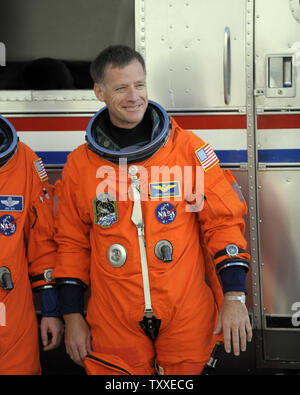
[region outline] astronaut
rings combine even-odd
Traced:
[[[251,340],[252,333],[245,301],[245,282],[250,257],[246,250],[243,215],[248,211],[245,202],[235,191],[236,180],[229,171],[225,172],[219,167],[217,156],[208,144],[191,132],[183,130],[158,103],[148,100],[144,60],[139,53],[125,46],[111,46],[102,51],[91,66],[95,95],[107,105],[96,113],[87,127],[86,142],[71,153],[64,168],[58,207],[55,239],[58,245],[58,261],[53,274],[59,290],[62,313],[65,321],[65,342],[67,352],[74,361],[84,366],[89,374],[200,374],[217,341],[223,339],[226,352],[232,351],[237,355],[246,349],[246,343]],[[83,309],[83,292],[90,287],[86,318]]]
[[[45,350],[55,349],[61,341],[63,329],[61,320],[57,318],[60,314],[58,306],[58,299],[54,281],[52,279],[52,272],[56,259],[56,247],[53,237],[54,232],[53,211],[53,187],[47,182],[47,174],[42,162],[30,148],[18,140],[15,129],[8,120],[0,115],[0,244],[1,248],[0,273],[0,303],[1,307],[0,328],[0,374],[8,375],[13,374],[32,375],[41,373],[39,353],[38,325],[33,300],[32,290],[39,292],[41,296],[42,317],[40,326],[41,330],[41,339]]]

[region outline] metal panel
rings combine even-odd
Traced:
[[[161,103],[167,110],[201,110],[205,108],[226,109],[243,109],[246,104],[245,49],[246,0],[160,0],[136,0],[136,47],[145,57],[148,73],[147,79],[150,98]],[[230,95],[226,99],[223,92],[229,88]],[[230,46],[227,38],[230,31]]]
[[[255,5],[255,54],[256,82],[257,106],[263,109],[285,109],[300,108],[300,80],[299,76],[300,56],[300,23],[296,18],[300,10],[300,5],[298,1],[276,0],[256,0]],[[268,63],[268,57],[271,57],[273,64]],[[293,56],[292,63],[287,57]],[[282,62],[282,57],[286,57],[286,62]]]
[[[42,113],[85,113],[83,112],[93,113],[99,110],[104,104],[102,103],[96,98],[93,90],[49,90],[39,91],[25,90],[15,91],[0,90],[0,114],[16,114],[37,113],[38,115]]]
[[[300,301],[300,292],[299,288],[300,280],[300,245],[299,241],[300,227],[299,195],[300,175],[300,169],[281,169],[260,171],[258,176],[259,180],[260,228],[262,279],[262,290],[264,314],[276,314],[292,316],[292,304]]]

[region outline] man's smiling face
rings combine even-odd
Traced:
[[[148,100],[146,84],[146,78],[144,70],[141,64],[137,59],[125,66],[121,68],[108,65],[105,70],[105,75],[104,82],[101,84],[95,83],[94,90],[97,98],[105,103],[108,109],[111,121],[116,126],[122,128],[131,129],[141,122],[148,105]]]

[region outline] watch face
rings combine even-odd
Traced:
[[[45,281],[50,282],[52,282],[53,278],[52,280],[52,269],[47,269],[46,271],[45,269],[44,276]]]
[[[238,255],[238,251],[239,251],[237,246],[233,244],[226,246],[226,251],[228,256],[234,257]]]

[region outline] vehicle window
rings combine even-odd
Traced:
[[[77,89],[89,89],[93,86],[89,71],[90,62],[103,48],[111,44],[122,44],[134,46],[134,0],[42,0],[11,0],[1,2],[0,9],[1,18],[0,31],[0,41],[5,47],[5,66],[0,67],[0,90],[12,90]]]

